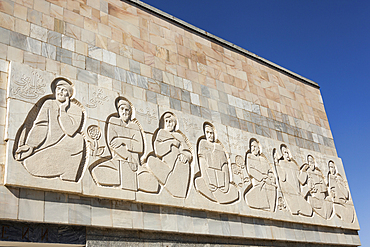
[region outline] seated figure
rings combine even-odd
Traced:
[[[171,112],[165,112],[160,119],[160,128],[155,134],[153,143],[154,149],[154,156],[149,156],[147,163],[147,167],[156,178],[161,185],[174,197],[185,198],[187,193],[190,179],[190,166],[192,159],[192,155],[190,147],[187,142],[185,137],[181,132],[176,131],[177,121],[176,117]]]
[[[283,156],[279,159],[277,165],[276,165],[278,177],[279,182],[281,191],[284,198],[288,207],[293,215],[297,215],[299,214],[305,216],[312,216],[313,211],[311,206],[303,197],[300,191],[300,183],[298,178],[299,174],[299,170],[298,166],[292,158],[290,151],[286,145],[282,144],[280,148],[281,152]]]
[[[216,139],[215,134],[214,126],[208,122],[203,125],[204,137],[199,141],[197,153],[200,171],[200,175],[195,178],[195,187],[199,193],[200,193],[210,200],[221,203],[230,203],[235,201],[240,197],[236,186],[230,183],[230,173],[227,155],[221,143]]]
[[[104,186],[119,186],[123,189],[137,191],[138,187],[137,176],[137,171],[140,165],[140,155],[144,152],[143,135],[137,122],[131,119],[132,115],[132,107],[128,100],[122,97],[118,97],[115,103],[118,115],[112,116],[108,119],[107,134],[107,141],[112,157],[108,160],[99,164],[92,169],[93,176],[97,183]]]
[[[277,187],[275,175],[266,157],[260,154],[262,154],[259,142],[255,139],[252,138],[250,141],[250,149],[246,156],[247,170],[249,174],[252,179],[252,188],[246,193],[245,198],[248,204],[252,208],[266,210],[271,212],[275,210],[276,201],[276,197]]]
[[[344,221],[350,223],[354,222],[354,207],[350,199],[350,196],[348,186],[346,182],[343,178],[337,171],[337,168],[332,160],[328,162],[329,170],[328,178],[329,186],[329,193],[334,203],[334,211],[337,216]]]
[[[22,162],[27,171],[34,176],[48,178],[59,177],[63,180],[77,182],[79,172],[84,156],[84,139],[80,132],[83,120],[83,111],[81,107],[77,105],[75,100],[71,100],[73,93],[72,83],[66,79],[62,78],[56,78],[52,83],[52,89],[54,97],[44,101],[30,130],[26,135],[24,130],[22,130],[23,134],[18,143],[18,147],[15,153],[15,159]]]
[[[308,163],[304,164],[301,168],[300,174],[299,176],[299,180],[301,184],[301,189],[303,197],[310,203],[314,211],[323,218],[327,219],[331,216],[333,209],[333,203],[328,200],[328,192],[327,187],[325,183],[323,175],[320,170],[316,167],[314,159],[312,155],[308,155],[307,158]]]

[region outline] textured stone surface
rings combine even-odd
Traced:
[[[204,241],[205,244],[225,244],[232,237],[260,239],[249,244],[270,245],[262,239],[296,242],[355,245],[359,244],[356,232],[342,229],[359,229],[342,162],[337,154],[318,86],[312,82],[194,27],[188,26],[192,31],[179,26],[176,19],[147,6],[148,12],[128,2],[110,1],[57,1],[49,2],[41,0],[17,2],[6,0],[0,6],[0,111],[1,117],[0,138],[0,157],[4,164],[4,182],[8,187],[1,186],[0,217],[8,219],[105,227],[129,228],[140,230],[178,232],[184,234],[224,236],[220,242]],[[71,82],[67,87],[68,99],[58,101],[52,81],[59,76]],[[181,243],[177,234],[173,240],[157,241],[157,245]],[[128,243],[147,244],[146,240],[135,241],[126,239]],[[124,96],[127,108],[116,104]],[[53,170],[67,164],[63,172]],[[209,36],[224,46],[210,41]],[[76,148],[74,144],[78,138],[80,146]],[[76,125],[75,131],[71,131],[71,125]],[[104,243],[91,241],[90,245]]]

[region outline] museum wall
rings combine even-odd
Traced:
[[[152,231],[171,233],[246,239],[277,240],[287,243],[301,242],[356,246],[360,244],[357,232],[359,226],[341,159],[337,154],[318,84],[158,10],[139,1],[69,0],[0,0],[0,219],[13,221]]]

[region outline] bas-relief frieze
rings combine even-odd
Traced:
[[[184,114],[166,111],[159,117],[158,107],[151,103],[135,99],[130,100],[106,89],[101,89],[93,85],[88,86],[92,90],[84,94],[92,97],[83,98],[76,90],[81,88],[65,78],[59,77],[50,80],[50,95],[46,85],[50,75],[43,77],[32,70],[17,78],[10,79],[10,97],[35,104],[23,120],[14,138],[11,155],[30,175],[43,181],[50,179],[79,184],[82,180],[91,179],[88,184],[107,191],[117,193],[127,191],[161,196],[164,189],[172,198],[188,199],[192,185],[198,195],[215,204],[226,205],[245,203],[251,210],[273,212],[284,212],[306,218],[316,215],[326,220],[335,217],[347,223],[355,222],[355,214],[347,183],[332,160],[326,160],[321,157],[316,160],[313,154],[307,154],[306,160],[302,163],[301,153],[297,151],[297,160],[287,145],[273,146],[275,142],[266,141],[263,137],[257,138],[238,130],[215,123],[203,121],[199,118],[192,120]],[[37,87],[38,96],[30,97],[19,89],[21,80],[28,82],[27,87]],[[76,99],[75,95],[80,95],[82,104]],[[26,79],[28,75],[34,75],[33,79]]]

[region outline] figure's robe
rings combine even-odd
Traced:
[[[184,198],[188,190],[188,186],[190,181],[190,166],[192,155],[189,147],[185,140],[185,138],[182,134],[175,131],[171,132],[161,128],[158,132],[154,141],[154,147],[155,157],[151,155],[148,159],[147,165],[150,170],[158,180],[167,190],[170,194],[176,197]],[[184,163],[180,158],[181,154],[188,160]]]
[[[326,200],[328,193],[326,184],[325,184],[323,176],[320,171],[316,169],[313,171],[301,171],[299,176],[299,180],[302,185],[302,191],[303,197],[307,198],[307,200],[311,205],[315,212],[323,218],[327,219],[331,216],[333,209],[333,203],[327,200]]]
[[[137,191],[138,186],[137,181],[137,176],[136,172],[140,164],[140,155],[143,151],[143,136],[137,123],[130,121],[127,124],[117,117],[110,117],[108,125],[108,134],[107,141],[109,146],[110,144],[117,139],[123,140],[123,144],[115,148],[110,146],[110,150],[112,155],[111,159],[98,165],[98,166],[93,169],[93,173],[95,178],[99,184],[107,186],[121,186],[122,189]]]
[[[300,192],[300,187],[298,178],[299,174],[299,170],[297,165],[292,161],[280,160],[277,166],[277,170],[279,181],[280,187],[284,198],[292,214],[300,214],[306,216],[312,216],[312,208],[310,204],[304,199]]]
[[[201,176],[195,179],[195,186],[198,191],[199,192],[210,200],[219,202],[220,203],[229,203],[234,201],[238,199],[239,195],[237,190],[235,186],[230,184],[230,174],[227,156],[221,144],[216,142],[210,142],[204,139],[200,141],[198,149],[198,159]]]
[[[276,193],[277,189],[276,180],[267,159],[260,155],[256,156],[249,153],[247,156],[247,166],[248,172],[252,179],[252,188],[247,192],[246,197],[247,202],[250,207],[265,210],[274,211],[276,202]]]
[[[329,183],[330,193],[332,196],[334,202],[334,206],[333,206],[335,214],[344,221],[350,223],[354,222],[354,207],[351,201],[350,200],[350,195],[345,180],[338,174],[334,174],[336,175],[329,174]]]
[[[83,158],[84,142],[82,135],[78,132],[82,124],[83,117],[83,113],[81,108],[72,102],[65,112],[59,108],[60,103],[53,99],[49,99],[44,102],[40,110],[26,139],[25,144],[33,148],[33,153],[24,160],[24,166],[32,175],[42,177],[61,177],[62,180],[76,181],[81,162]]]

